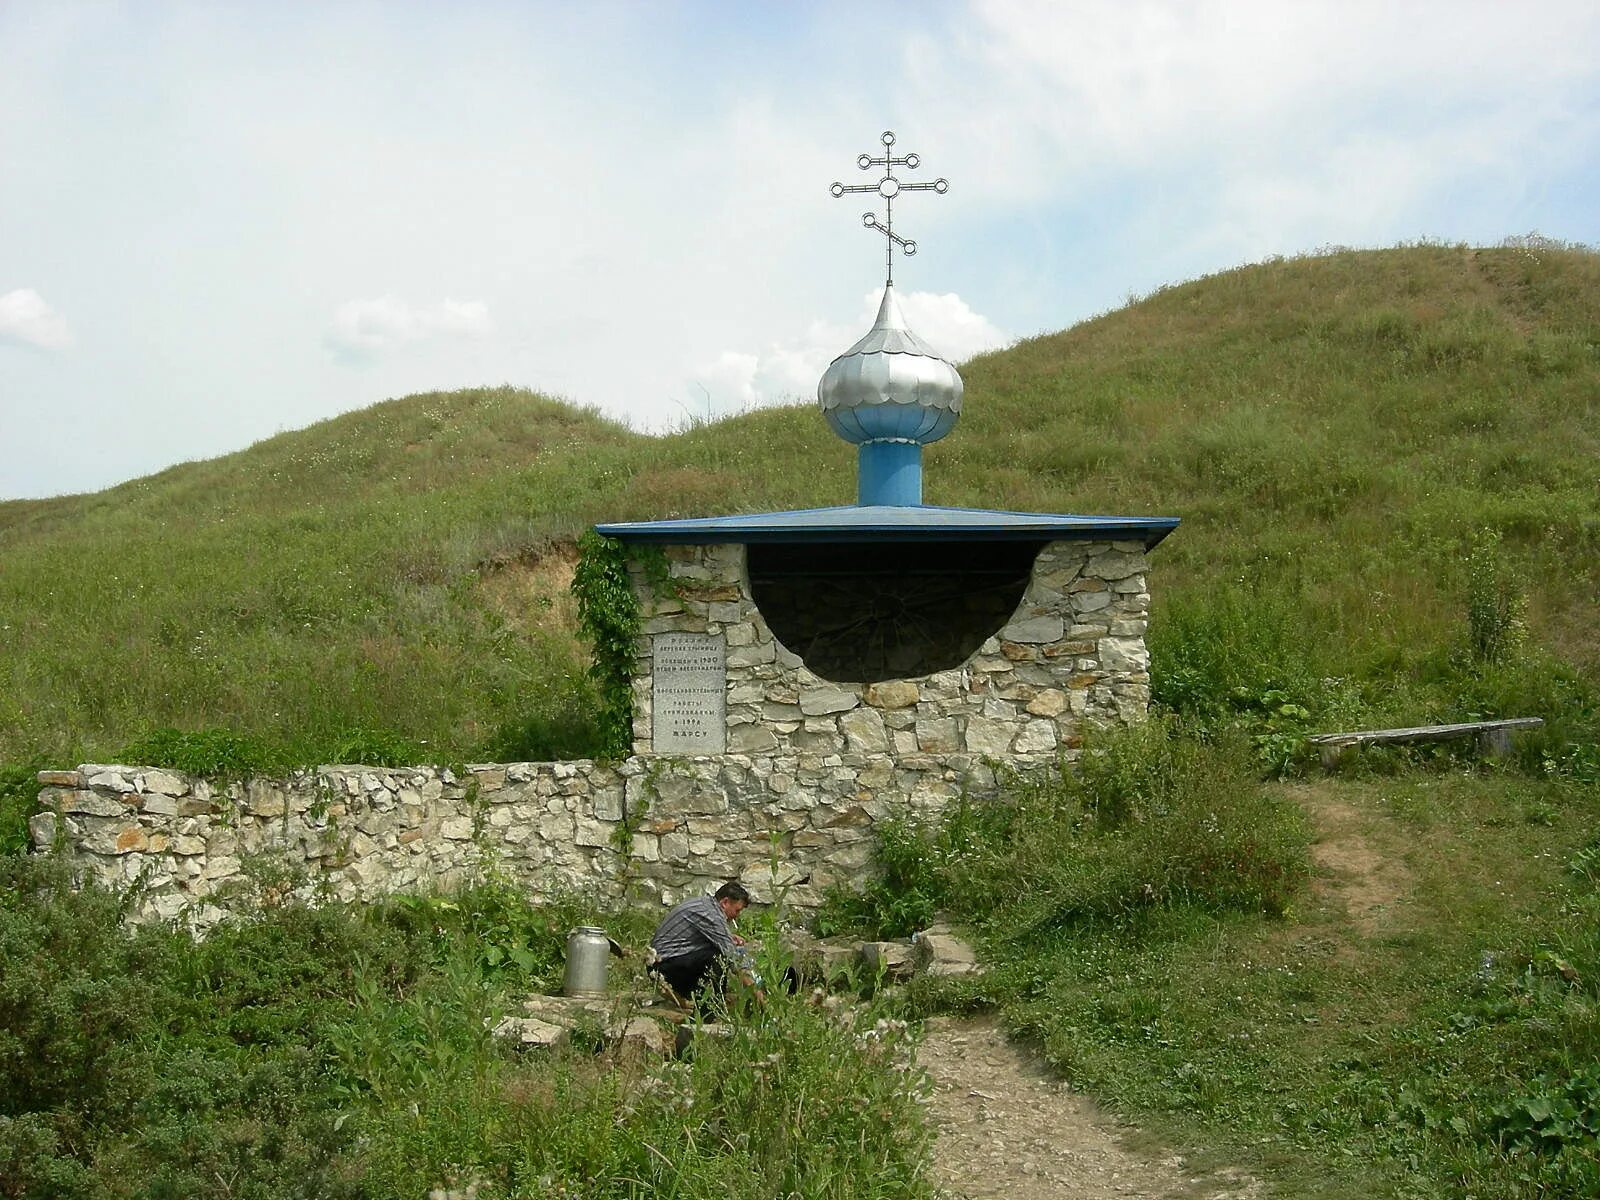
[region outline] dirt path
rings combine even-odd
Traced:
[[[1261,1194],[1260,1183],[1238,1171],[1196,1175],[1180,1156],[1142,1153],[1129,1145],[1131,1130],[1055,1079],[1044,1065],[1011,1044],[993,1022],[936,1018],[929,1020],[918,1058],[935,1082],[931,1111],[939,1136],[933,1153],[938,1182],[962,1197],[1006,1197],[1010,1200],[1126,1200],[1131,1197],[1244,1200]]]
[[[1365,830],[1369,818],[1339,794],[1303,784],[1287,788],[1287,794],[1298,801],[1310,815],[1318,837],[1311,847],[1312,860],[1319,869],[1310,886],[1313,899],[1343,906],[1356,930],[1365,937],[1372,937],[1388,923],[1416,885],[1411,873],[1393,848],[1375,845]]]
[[[1204,1173],[1179,1156],[1138,1149],[1138,1132],[1106,1114],[1052,1075],[1047,1066],[1010,1043],[993,1022],[939,1018],[931,1019],[918,1057],[936,1084],[931,1109],[939,1135],[933,1154],[939,1182],[963,1198],[1006,1197],[1010,1200],[1123,1200],[1130,1197],[1181,1200],[1246,1200],[1264,1194],[1260,1182],[1236,1169]],[[1404,906],[1415,880],[1394,848],[1374,843],[1364,813],[1337,792],[1299,784],[1288,792],[1309,811],[1318,835],[1311,849],[1317,872],[1311,883],[1311,899],[1347,913],[1351,927],[1364,938],[1380,933]]]

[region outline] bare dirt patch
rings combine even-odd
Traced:
[[[1313,787],[1306,786],[1291,789],[1291,794],[1305,807],[1319,836],[1310,849],[1318,871],[1312,882],[1313,896],[1321,902],[1342,905],[1356,930],[1366,938],[1375,935],[1416,883],[1408,869],[1397,856],[1385,853],[1367,836],[1363,812],[1346,801]]]
[[[571,592],[572,579],[579,556],[576,544],[569,542],[558,542],[533,550],[499,555],[480,565],[478,591],[487,604],[514,628],[526,631],[532,630],[571,639],[577,626],[576,603]]]
[[[1141,1152],[1133,1143],[1139,1132],[1104,1113],[1053,1075],[1047,1066],[1012,1044],[994,1022],[936,1018],[929,1020],[918,1058],[935,1083],[930,1112],[939,1135],[932,1155],[938,1183],[962,1197],[1006,1197],[1010,1200],[1125,1200],[1130,1197],[1244,1200],[1263,1194],[1259,1181],[1236,1169],[1202,1172],[1192,1168],[1181,1155]]]

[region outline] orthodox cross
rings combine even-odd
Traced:
[[[896,178],[892,172],[897,165],[910,170],[916,170],[921,162],[919,154],[910,153],[897,157],[892,154],[895,137],[893,131],[886,131],[880,136],[885,149],[882,158],[862,153],[857,160],[858,167],[864,171],[876,166],[884,167],[884,178],[875,184],[847,185],[834,181],[829,190],[836,199],[848,193],[876,193],[885,200],[885,218],[881,223],[874,212],[863,213],[863,226],[881,232],[886,238],[887,285],[892,286],[894,245],[899,245],[906,256],[915,255],[916,243],[897,234],[892,229],[893,202],[900,192],[928,190],[941,194],[948,192],[948,182],[943,177],[928,183],[905,183]]]

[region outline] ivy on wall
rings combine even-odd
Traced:
[[[640,603],[630,583],[628,565],[629,553],[621,542],[589,530],[578,539],[579,557],[571,587],[577,600],[580,630],[592,647],[593,660],[588,673],[596,683],[600,701],[597,724],[605,754],[624,758],[631,752],[634,711],[632,672],[641,625]],[[633,557],[642,566],[653,590],[658,596],[672,590],[667,561],[656,547],[635,547]]]
[[[580,630],[592,647],[593,660],[588,672],[596,684],[599,697],[598,727],[605,754],[624,758],[631,750],[634,707],[631,683],[633,661],[640,628],[640,606],[629,580],[626,550],[621,542],[590,530],[579,537],[579,556],[571,586],[577,602]]]

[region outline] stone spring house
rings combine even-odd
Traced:
[[[736,876],[760,899],[781,890],[792,905],[814,906],[829,885],[859,883],[871,868],[873,823],[896,812],[932,817],[963,793],[993,789],[997,764],[1024,767],[1074,758],[1086,723],[1137,723],[1148,708],[1146,554],[1179,523],[1173,518],[1095,517],[941,508],[921,504],[921,447],[952,429],[963,402],[960,375],[908,329],[890,284],[871,331],[829,367],[818,388],[823,412],[836,433],[859,446],[859,502],[827,509],[599,526],[633,552],[632,580],[645,619],[636,662],[633,754],[620,762],[481,764],[464,771],[325,766],[289,777],[223,785],[162,770],[100,764],[41,774],[40,810],[31,823],[36,848],[61,847],[82,873],[112,884],[141,884],[140,914],[209,924],[221,916],[253,855],[305,869],[309,883],[350,899],[450,885],[490,864],[537,894],[568,887],[670,902]],[[658,548],[675,587],[655,589],[641,559]]]

